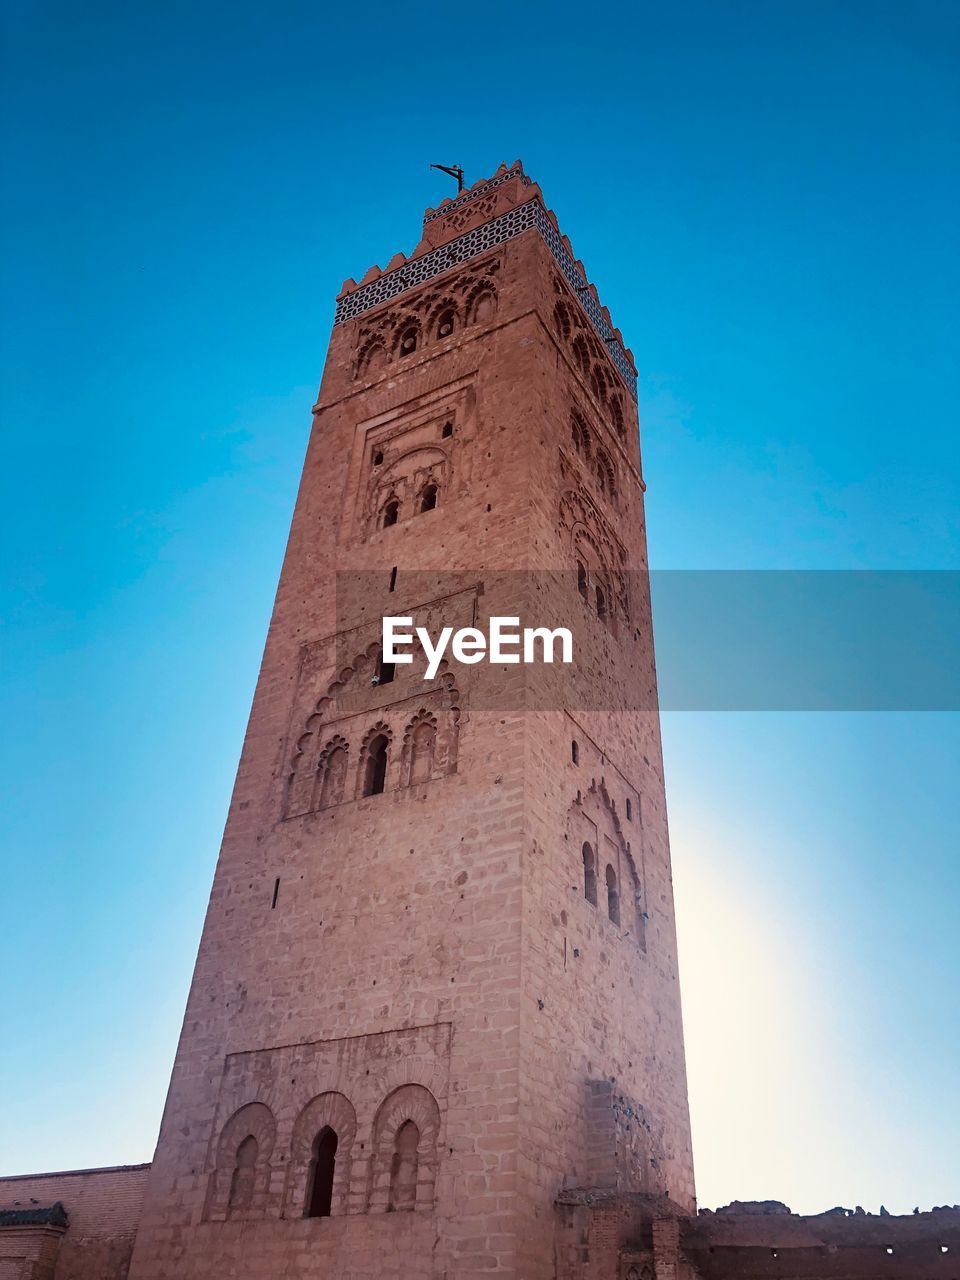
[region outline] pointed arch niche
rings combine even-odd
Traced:
[[[344,1094],[332,1091],[317,1095],[303,1108],[295,1122],[291,1142],[284,1199],[284,1216],[288,1218],[338,1216],[351,1211],[351,1182],[354,1146],[357,1132],[357,1121],[354,1107]]]
[[[204,1217],[209,1220],[263,1217],[268,1193],[270,1161],[276,1134],[276,1123],[270,1108],[258,1101],[241,1106],[224,1124],[215,1148],[214,1165],[209,1177]]]
[[[408,442],[401,436],[383,447],[381,463],[370,463],[365,496],[363,500],[363,522],[368,535],[393,525],[405,522],[440,504],[447,493],[451,480],[453,443],[442,435],[442,424],[431,421],[423,432],[413,431]],[[429,440],[416,438],[427,433],[434,437]]]
[[[424,1211],[432,1208],[439,1155],[440,1110],[436,1098],[428,1089],[418,1084],[406,1084],[390,1093],[378,1110],[374,1125],[368,1209],[371,1213]]]
[[[430,782],[457,771],[461,717],[460,694],[453,674],[446,669],[430,684],[424,685],[421,668],[398,665],[390,681],[383,680],[380,645],[372,644],[338,672],[303,720],[289,757],[283,788],[283,817],[294,818],[342,804]]]
[[[559,500],[558,534],[568,548],[570,565],[577,568],[577,590],[615,636],[619,627],[630,623],[629,575],[625,571],[626,551],[598,504],[582,487],[566,489]]]

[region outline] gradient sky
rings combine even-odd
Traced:
[[[336,294],[343,279],[416,244],[421,212],[450,191],[427,162],[463,162],[471,180],[520,155],[545,192],[637,357],[652,564],[666,568],[958,568],[957,257],[960,12],[954,3],[730,3],[420,6],[29,4],[11,0],[3,9],[1,399],[3,430],[3,881],[0,1173],[150,1159],[285,539]],[[899,1210],[960,1200],[960,964],[956,714],[675,713],[663,717],[700,1203],[776,1197],[807,1213],[840,1204]]]

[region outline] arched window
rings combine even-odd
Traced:
[[[438,319],[437,328],[437,334],[440,339],[448,338],[454,331],[456,322],[456,314],[452,307],[443,311]]]
[[[593,906],[597,906],[597,890],[596,861],[591,845],[585,841],[582,847],[582,852],[584,876],[584,896]]]
[[[442,438],[450,438],[453,434],[453,430],[454,430],[452,421],[446,421],[443,426],[441,434]]]
[[[440,1112],[435,1098],[427,1089],[417,1084],[410,1083],[401,1086],[385,1098],[374,1121],[370,1167],[372,1175],[369,1187],[368,1212],[375,1213],[428,1208],[432,1204],[438,1165],[437,1141],[440,1125]]]
[[[209,1178],[203,1211],[204,1221],[223,1221],[231,1217],[243,1218],[262,1211],[267,1187],[267,1172],[274,1146],[276,1123],[272,1113],[266,1105],[257,1102],[244,1104],[227,1119],[220,1130],[216,1145],[215,1164]]]
[[[384,791],[386,777],[388,753],[388,738],[383,734],[379,734],[370,743],[367,749],[364,778],[363,795],[368,796],[380,794]]]
[[[602,621],[606,621],[607,617],[607,605],[605,596],[603,591],[598,585],[595,590],[596,608],[597,616]]]
[[[653,1280],[653,1273],[649,1265],[645,1263],[640,1267],[635,1266],[631,1267],[627,1273],[626,1280]]]
[[[623,438],[625,434],[625,425],[622,405],[619,395],[613,395],[610,400],[610,412],[614,427],[618,435]]]
[[[237,1149],[234,1168],[231,1179],[228,1202],[228,1210],[248,1209],[251,1203],[254,1187],[255,1169],[259,1152],[259,1146],[255,1137],[251,1134],[242,1140]]]
[[[589,433],[584,423],[579,417],[575,415],[572,420],[572,438],[576,450],[580,455],[588,456],[590,451],[589,446]]]
[[[400,505],[396,498],[391,498],[384,507],[382,522],[382,527],[386,528],[394,525],[398,522]]]
[[[581,372],[588,373],[590,369],[590,359],[589,350],[586,341],[582,335],[577,335],[572,344],[572,349],[575,361]]]
[[[436,736],[436,729],[431,721],[422,721],[414,730],[411,738],[410,777],[411,784],[431,779],[433,771]]]
[[[304,1217],[330,1217],[331,1210],[338,1141],[338,1136],[332,1128],[325,1126],[316,1137],[313,1146],[308,1181],[307,1197],[304,1213]]]
[[[578,592],[585,601],[588,596],[588,587],[587,572],[583,563],[578,561],[577,566],[577,584]]]
[[[395,677],[395,662],[384,662],[383,650],[381,647],[378,657],[375,674],[373,680],[376,685],[380,685],[392,683]]]
[[[607,864],[605,874],[607,893],[607,907],[609,919],[616,925],[620,926],[620,910],[618,884],[616,872],[611,864]]]
[[[555,305],[553,314],[555,326],[562,338],[569,339],[571,330],[571,326],[569,314],[565,305],[562,301],[558,301]]]
[[[382,449],[376,449],[373,454],[372,461],[374,466],[378,466],[382,464],[384,459],[384,455]]]
[[[415,326],[411,326],[404,330],[399,341],[399,353],[401,357],[408,356],[416,351],[418,343],[418,332]]]
[[[413,1120],[406,1120],[399,1128],[395,1136],[393,1153],[391,1162],[390,1183],[387,1211],[413,1211],[416,1207],[416,1197],[419,1157],[420,1132]]]
[[[598,484],[601,492],[609,493],[611,498],[615,498],[616,494],[615,475],[612,463],[605,451],[599,450],[596,459],[596,472]]]
[[[430,482],[423,490],[421,496],[420,509],[421,513],[433,510],[437,507],[438,497],[438,488],[436,484]]]
[[[338,746],[329,752],[323,764],[323,768],[319,803],[319,807],[326,807],[337,803],[342,799],[347,769],[347,750],[345,746]]]
[[[356,1116],[353,1106],[345,1096],[336,1092],[327,1092],[316,1096],[302,1109],[293,1126],[286,1166],[281,1214],[283,1218],[335,1216],[347,1211],[351,1181],[351,1158],[354,1152],[356,1132]]]

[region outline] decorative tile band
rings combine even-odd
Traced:
[[[422,220],[424,225],[457,209],[483,196],[500,185],[515,177],[520,177],[524,186],[530,185],[530,180],[523,172],[521,167],[517,166],[506,172],[459,196],[449,203],[434,211]]]
[[[601,307],[588,290],[588,282],[562,243],[560,236],[539,199],[533,199],[502,214],[486,223],[467,232],[450,242],[416,258],[362,286],[337,301],[334,324],[343,323],[517,236],[530,229],[536,229],[546,244],[598,335],[605,344],[612,360],[632,395],[636,399],[636,376],[621,345],[604,319]]]
[[[604,343],[612,360],[635,400],[637,396],[637,377],[620,341],[615,336],[612,328],[605,320],[602,307],[589,290],[589,283],[584,275],[577,267],[575,261],[563,245],[560,235],[539,201],[533,201],[537,211],[536,218],[537,229],[547,245],[598,335]]]
[[[467,232],[446,244],[408,261],[399,267],[358,288],[337,302],[334,324],[342,323],[463,263],[535,226],[534,201],[511,209],[486,223]]]

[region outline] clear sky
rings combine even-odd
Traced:
[[[187,5],[11,3],[4,7],[2,115],[2,350],[3,848],[0,1173],[150,1159],[285,539],[334,304],[341,281],[416,245],[421,211],[450,190],[427,162],[462,162],[473,179],[520,155],[541,185],[638,359],[651,560],[659,568],[957,569],[957,254],[960,13],[954,3],[802,0],[616,5]],[[839,1203],[897,1210],[960,1200],[957,714],[667,713],[664,728],[700,1202],[777,1197],[808,1213]]]

